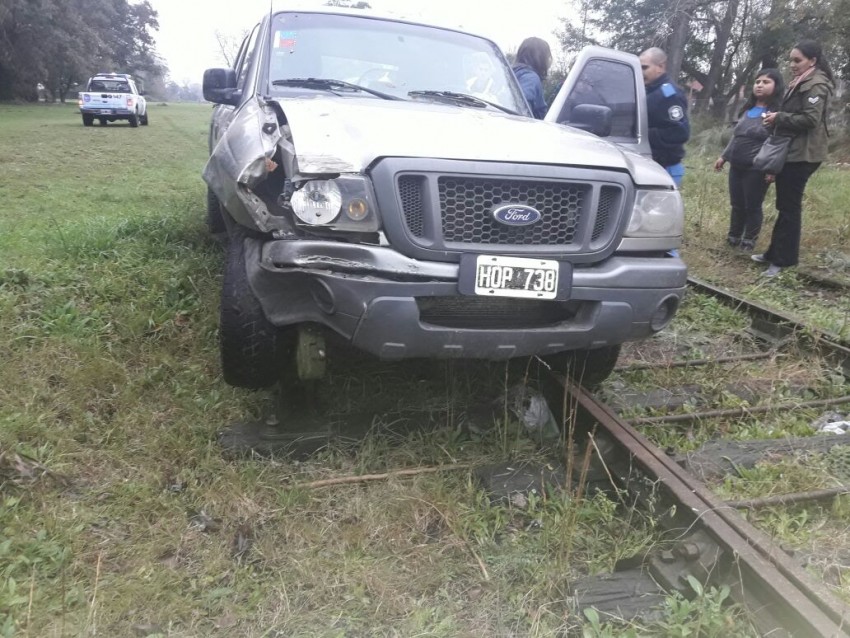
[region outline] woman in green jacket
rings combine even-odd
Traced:
[[[798,264],[802,222],[802,200],[807,181],[825,159],[827,154],[827,101],[833,91],[834,77],[819,43],[811,40],[805,40],[798,43],[789,54],[790,68],[793,78],[787,88],[779,111],[764,116],[764,124],[772,128],[775,134],[792,137],[784,167],[778,175],[765,177],[770,181],[775,180],[777,217],[773,230],[769,248],[765,253],[753,255],[752,260],[769,265],[764,275],[775,276],[783,269]]]

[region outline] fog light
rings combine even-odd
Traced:
[[[674,316],[678,308],[679,300],[677,296],[669,296],[662,301],[657,308],[650,320],[650,327],[654,332],[658,332],[667,326]]]
[[[347,211],[346,212],[348,217],[354,221],[362,221],[367,215],[369,210],[368,205],[363,199],[355,198],[348,203]]]

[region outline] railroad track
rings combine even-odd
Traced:
[[[614,408],[580,386],[542,371],[539,375],[540,389],[570,435],[567,441],[571,458],[591,459],[590,472],[602,478],[593,486],[608,485],[615,500],[628,493],[628,502],[652,511],[663,533],[657,551],[623,562],[617,580],[587,578],[571,584],[578,606],[593,607],[617,617],[639,616],[638,610],[646,601],[657,602],[672,591],[689,594],[688,576],[702,584],[728,588],[734,601],[747,609],[757,629],[765,636],[850,636],[850,609],[767,534],[741,516],[740,510],[830,499],[849,491],[845,486],[768,498],[728,502],[717,496],[693,470],[708,459],[718,465],[719,453],[708,445],[701,460],[699,454],[670,455],[641,431],[687,427],[696,422],[735,420],[759,414],[773,415],[832,406],[850,405],[850,390],[841,396],[725,408],[691,409],[660,414],[619,416]],[[726,355],[629,362],[619,368],[621,376],[636,372],[690,370],[703,366],[743,366],[764,363],[770,370],[789,343],[824,359],[850,379],[850,347],[833,335],[827,335],[782,314],[694,279],[690,282],[693,292],[716,299],[751,318],[749,342],[762,347]],[[776,454],[777,446],[789,451],[807,447],[822,451],[841,443],[842,438],[812,437],[811,441],[799,438],[766,442],[745,461],[735,457],[720,471],[731,471],[756,459],[766,450]],[[305,443],[309,449],[322,445],[329,433],[313,431],[275,433],[261,435],[264,452]],[[563,482],[570,486],[572,470],[567,466]],[[280,418],[287,405],[277,404]],[[631,601],[625,600],[636,591],[641,593]],[[583,478],[573,485],[586,486]]]
[[[781,412],[850,404],[850,396],[763,406],[685,411],[624,419],[590,392],[566,379],[554,384],[549,384],[546,393],[550,405],[561,405],[558,395],[565,391],[570,395],[569,414],[561,414],[562,423],[573,423],[573,445],[596,451],[595,461],[617,488],[628,492],[632,500],[663,514],[658,519],[672,541],[650,554],[625,564],[618,578],[583,579],[572,587],[579,606],[592,606],[615,617],[638,615],[639,600],[628,601],[630,592],[644,596],[656,586],[665,592],[678,591],[687,595],[689,575],[701,583],[728,587],[735,601],[748,609],[758,630],[765,636],[850,636],[850,609],[771,538],[741,517],[740,509],[792,504],[831,498],[849,491],[844,487],[729,503],[716,496],[702,481],[686,470],[686,456],[672,457],[639,432],[636,427],[676,427],[706,420],[748,417],[758,413]],[[696,279],[689,280],[692,291],[710,296],[751,317],[751,334],[768,344],[768,350],[722,357],[639,362],[619,367],[620,372],[733,364],[769,360],[777,355],[776,347],[791,340],[835,366],[850,380],[850,347],[839,338],[814,329],[794,319]],[[824,450],[840,444],[840,439],[819,437],[761,445],[762,451],[785,447],[787,452],[807,446]],[[716,450],[705,455],[719,464]],[[727,471],[735,471],[735,463],[730,461]]]
[[[775,343],[791,336],[799,340],[808,348],[827,359],[840,365],[845,375],[850,379],[850,344],[838,336],[805,324],[790,316],[746,299],[730,291],[725,290],[693,277],[689,277],[688,282],[691,290],[714,297],[731,307],[746,313],[753,320],[752,329],[765,339]]]
[[[701,583],[729,587],[734,599],[749,610],[759,630],[766,636],[850,636],[850,609],[837,599],[767,536],[743,519],[733,507],[718,498],[705,486],[650,441],[580,386],[565,381],[563,386],[574,400],[571,406],[583,426],[584,436],[593,439],[584,443],[606,451],[604,457],[597,460],[604,465],[609,475],[645,505],[666,512],[660,520],[669,533],[677,538],[676,542],[644,558],[641,566],[632,569],[635,579],[649,579],[661,585],[665,591],[686,591],[687,576],[693,576]],[[622,586],[618,585],[608,602],[595,587],[593,605],[611,613],[620,612]],[[581,589],[587,582],[573,588],[580,603],[585,594]]]

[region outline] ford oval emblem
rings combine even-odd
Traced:
[[[509,204],[499,206],[493,209],[492,214],[496,221],[509,226],[525,226],[533,224],[541,219],[541,213],[534,208],[526,205],[518,204]]]

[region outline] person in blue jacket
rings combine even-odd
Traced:
[[[548,109],[543,92],[543,82],[552,63],[552,55],[548,43],[538,37],[529,37],[522,42],[516,54],[516,62],[513,67],[514,73],[535,118],[543,119]]]
[[[690,128],[688,118],[687,100],[682,90],[671,81],[666,71],[667,55],[661,48],[653,47],[645,51],[639,56],[645,84],[650,145],[653,159],[663,167],[673,179],[677,187],[681,186],[681,182],[685,171],[682,162],[685,155],[684,145],[690,137]]]
[[[763,202],[770,182],[764,173],[753,168],[753,160],[770,134],[771,130],[762,123],[768,113],[778,111],[781,107],[784,90],[784,82],[779,69],[769,68],[760,70],[756,76],[751,94],[740,111],[731,139],[714,165],[715,171],[721,171],[726,163],[730,164],[728,183],[731,208],[730,223],[727,241],[729,246],[748,251],[754,250],[762,225],[763,217]]]

